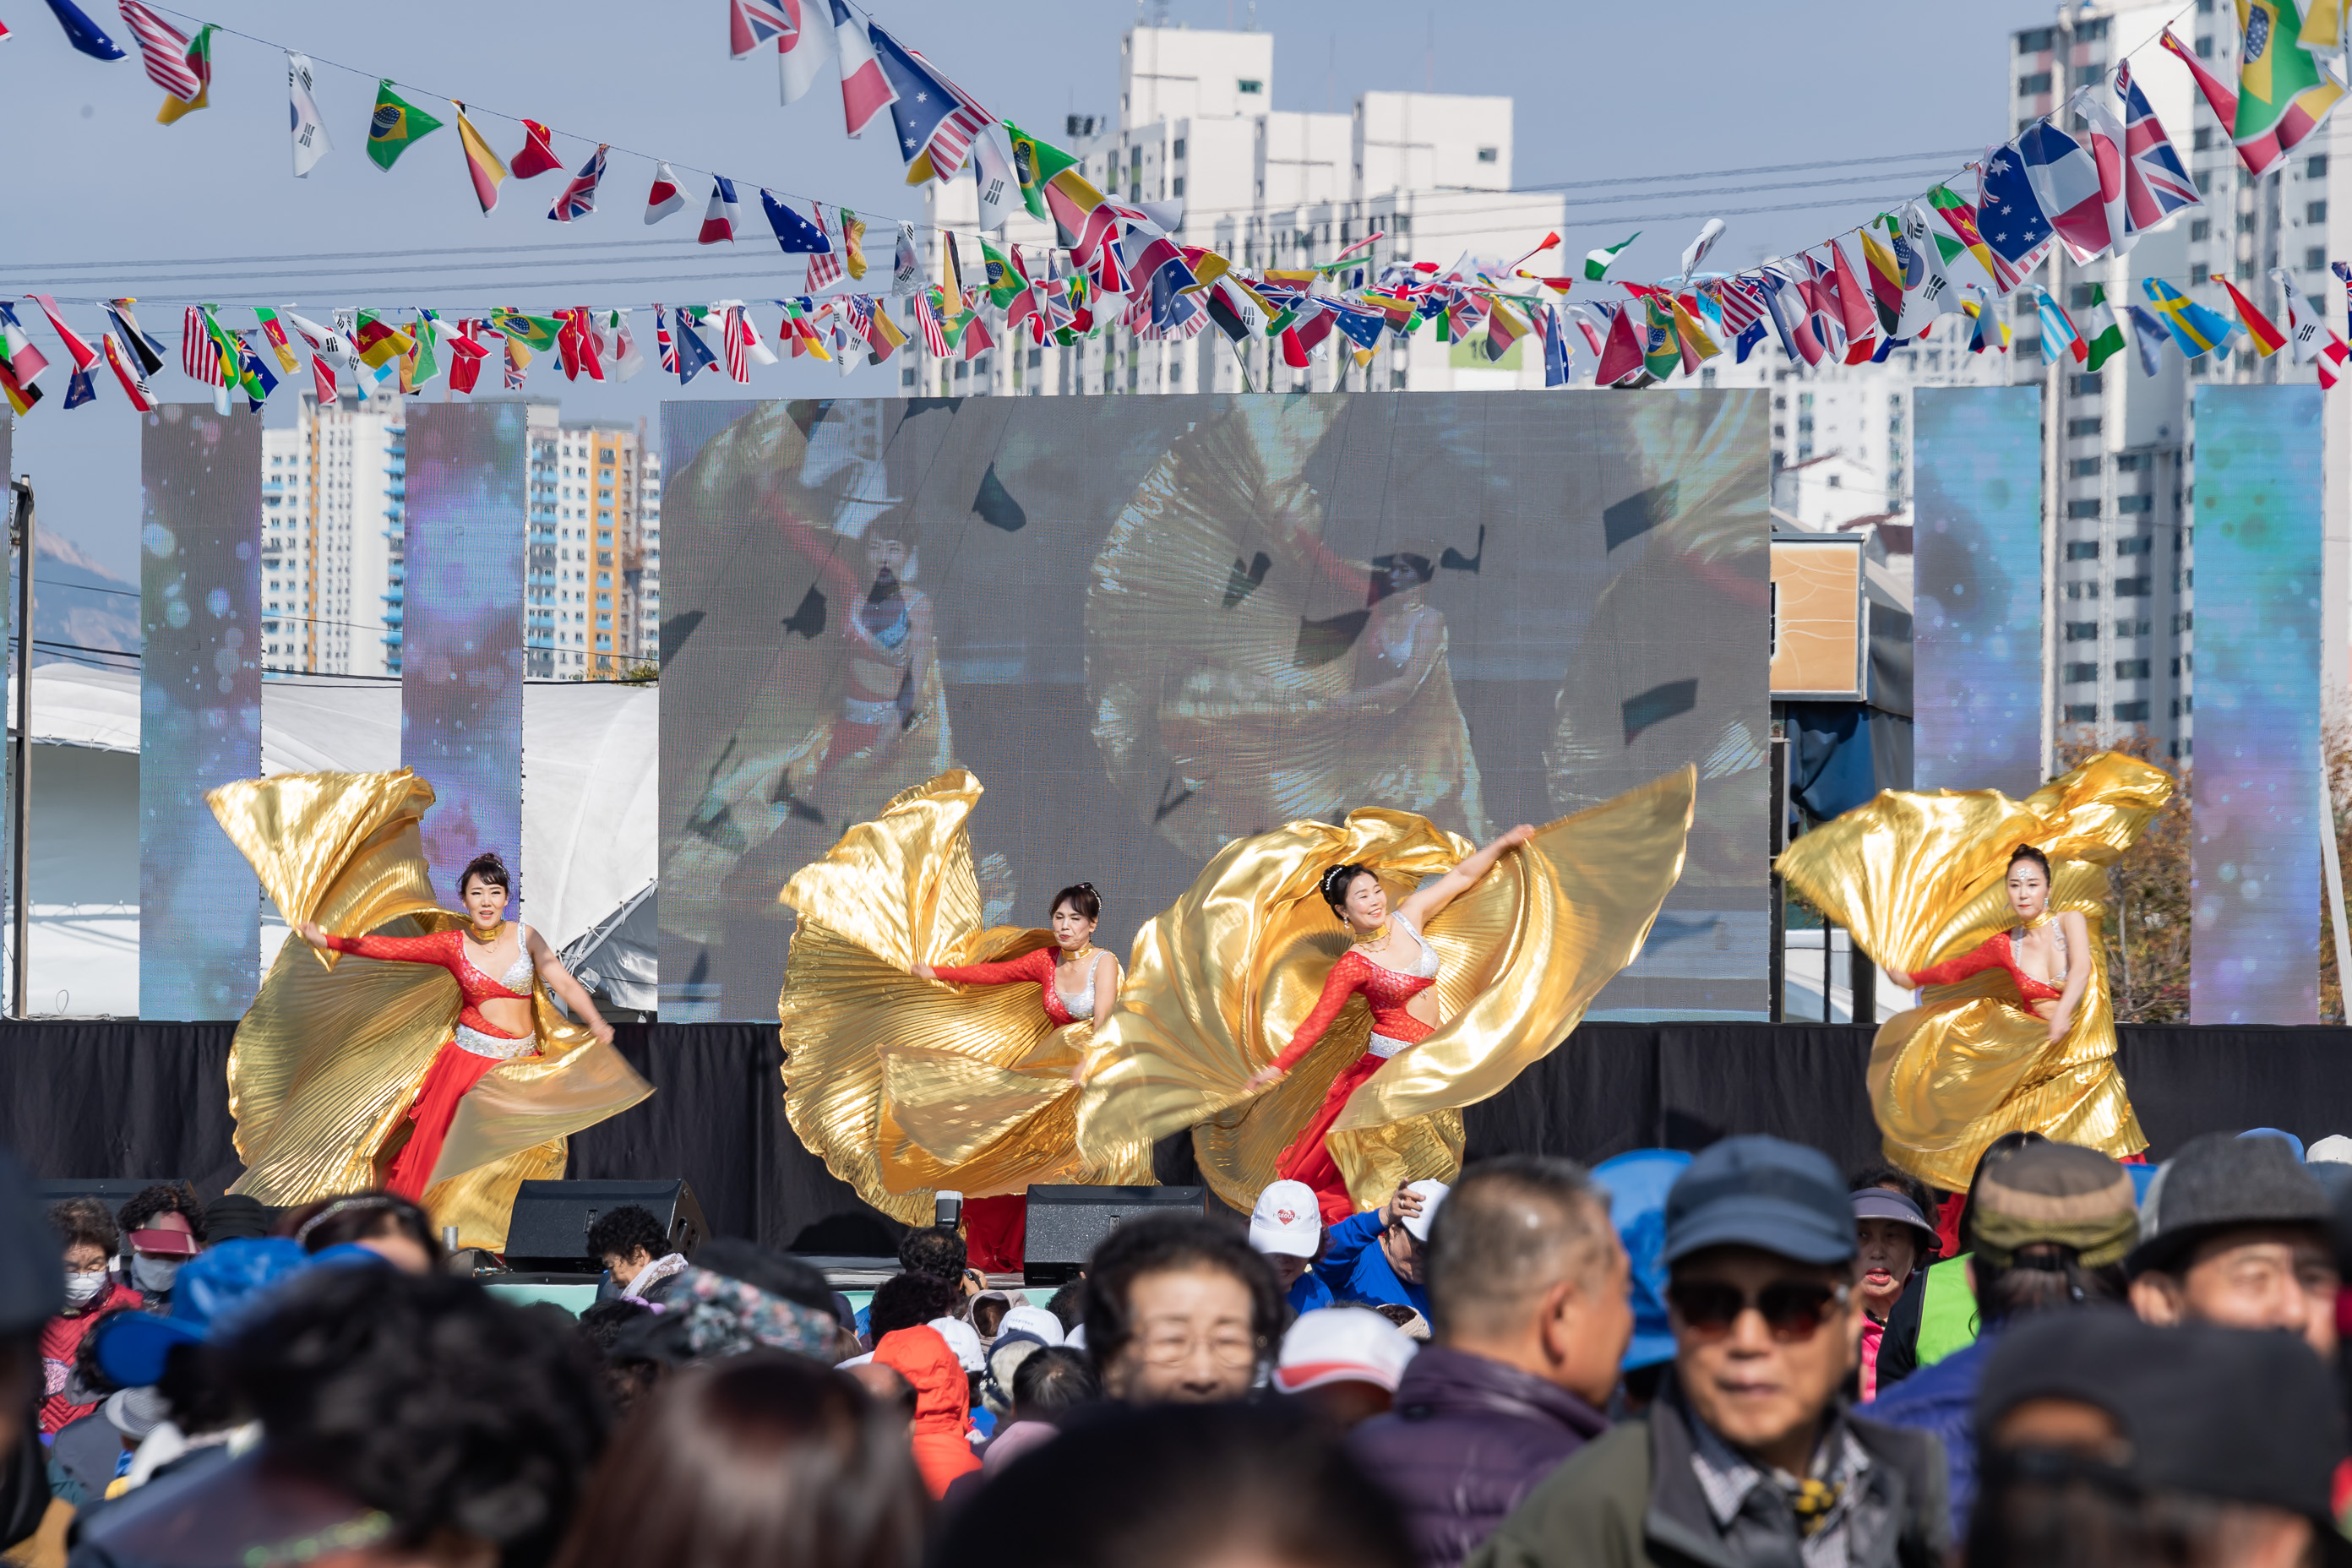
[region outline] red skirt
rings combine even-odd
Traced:
[[[502,1061],[463,1049],[453,1038],[444,1044],[431,1064],[407,1116],[414,1126],[410,1139],[398,1153],[384,1181],[387,1190],[415,1202],[422,1199],[462,1097]]]
[[[1009,1194],[965,1200],[962,1212],[969,1266],[984,1273],[1019,1273],[1024,1269],[1026,1194]]]
[[[1300,1181],[1315,1191],[1325,1226],[1336,1225],[1354,1215],[1355,1207],[1336,1161],[1324,1142],[1355,1089],[1373,1076],[1389,1058],[1367,1052],[1336,1077],[1320,1106],[1278,1158],[1276,1171],[1281,1178]]]

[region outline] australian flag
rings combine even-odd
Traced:
[[[972,141],[994,121],[985,110],[914,51],[905,47],[877,25],[868,28],[875,54],[885,78],[898,97],[890,105],[902,161],[912,166],[928,153],[930,174],[944,181],[952,177],[964,166]]]
[[[790,254],[829,255],[833,248],[828,236],[816,225],[763,188],[761,195],[762,207],[782,251]]]
[[[2021,262],[2053,236],[2052,226],[2033,193],[2026,174],[2026,161],[2014,142],[1997,149],[1984,164],[1978,226],[1985,242],[1994,253],[2011,263]]]

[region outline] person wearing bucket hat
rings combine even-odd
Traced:
[[[1693,1160],[1686,1151],[1645,1148],[1611,1158],[1593,1168],[1593,1181],[1608,1192],[1612,1222],[1629,1259],[1633,1331],[1622,1360],[1619,1397],[1627,1411],[1644,1408],[1654,1396],[1676,1353],[1664,1295],[1668,1274],[1664,1259],[1666,1194]]]
[[[2342,1415],[2332,1402],[2324,1368],[2294,1336],[2195,1324],[2168,1329],[2109,1309],[2048,1316],[2015,1329],[1990,1358],[1976,1413],[1985,1486],[1971,1528],[1968,1560],[1973,1568],[2137,1568],[2143,1563],[2345,1564],[2352,1550],[2335,1524],[2348,1456]]]
[[[1942,1458],[1935,1439],[1847,1414],[1838,1394],[1854,1360],[1861,1313],[1853,1293],[1856,1244],[1848,1186],[1820,1152],[1769,1136],[1727,1137],[1700,1152],[1667,1194],[1664,1258],[1670,1271],[1666,1294],[1677,1348],[1674,1372],[1647,1412],[1592,1441],[1544,1479],[1468,1561],[1473,1568],[1635,1568],[1639,1565],[1854,1564],[1854,1568],[1937,1568],[1948,1543]]]
[[[1860,1275],[1856,1289],[1864,1314],[1859,1367],[1859,1398],[1866,1401],[1875,1396],[1879,1386],[1879,1360],[1893,1310],[1903,1295],[1914,1272],[1937,1246],[1938,1234],[1915,1202],[1906,1194],[1874,1185],[1859,1188],[1850,1194],[1856,1224]]]
[[[1403,1369],[1391,1413],[1366,1421],[1350,1434],[1350,1453],[1403,1505],[1418,1557],[1429,1568],[1457,1564],[1553,1468],[1607,1429],[1606,1405],[1633,1327],[1625,1253],[1610,1224],[1605,1196],[1583,1168],[1556,1157],[1512,1156],[1471,1164],[1447,1195],[1430,1229],[1428,1266],[1433,1338]]]
[[[2139,1235],[2132,1179],[2121,1164],[2094,1149],[2035,1139],[1988,1155],[1979,1171],[1966,1224],[1970,1249],[1966,1265],[1977,1302],[1980,1333],[1972,1343],[1916,1373],[1864,1408],[1872,1417],[1890,1425],[1933,1433],[1942,1439],[1948,1468],[1948,1489],[1954,1537],[1964,1535],[1976,1491],[1974,1405],[1988,1361],[2010,1323],[2043,1312],[2122,1301],[2126,1289],[2123,1261]]]
[[[203,1342],[233,1325],[241,1314],[253,1309],[272,1288],[304,1269],[311,1260],[299,1243],[286,1237],[228,1242],[195,1256],[177,1276],[170,1316],[121,1313],[102,1323],[93,1335],[96,1363],[106,1376],[123,1388],[152,1385],[163,1377],[170,1351],[177,1346]]]
[[[2305,1170],[2284,1137],[2210,1133],[2189,1140],[2165,1163],[2150,1190],[2145,1234],[2128,1258],[2131,1305],[2142,1319],[2161,1325],[2204,1321],[2247,1329],[2282,1329],[2301,1335],[2324,1362],[2334,1363],[2337,1349],[2336,1303],[2341,1279],[2327,1228],[2334,1210],[2324,1187]]]

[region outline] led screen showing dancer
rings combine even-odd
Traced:
[[[1994,788],[2021,799],[2042,783],[2041,387],[1919,388],[1914,393],[1915,460],[1914,782],[1921,790]]]
[[[2198,386],[2194,398],[2195,743],[2191,845],[2191,1022],[2199,1024],[2313,1024],[2318,1021],[2320,715],[2323,400],[2318,386]]]
[[[424,821],[424,848],[435,887],[454,886],[457,874],[479,850],[495,847],[519,862],[521,805],[524,561],[528,443],[524,405],[512,403],[416,404],[408,410],[402,659],[403,763],[431,782],[439,798]],[[517,886],[507,909],[512,915],[523,890]]]
[[[247,415],[221,416],[205,405],[167,405],[145,416],[142,445],[143,506],[142,542],[140,1014],[150,1020],[235,1018],[253,1000],[258,972],[258,886],[249,867],[214,826],[203,793],[225,780],[257,777],[261,770],[258,561],[262,510],[262,420]]]
[[[1641,959],[1602,993],[1591,1016],[1761,1016],[1765,1006],[1766,829],[1768,487],[1765,394],[1706,394],[843,401],[666,405],[661,915],[663,1016],[674,1019],[774,1017],[791,913],[776,898],[787,879],[904,791],[961,766],[989,786],[970,828],[985,923],[1042,923],[1052,889],[1087,879],[1101,890],[1103,944],[1123,953],[1140,922],[1176,898],[1229,839],[1370,805],[1412,812],[1473,841],[1605,801],[1689,761],[1702,773],[1688,863]]]

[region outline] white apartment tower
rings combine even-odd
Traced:
[[[263,431],[262,654],[265,669],[329,674],[379,676],[397,673],[405,476],[404,406],[397,394],[376,393],[356,404],[335,403],[322,412],[311,394],[300,395],[295,426]]]
[[[1131,202],[1182,202],[1181,241],[1213,248],[1246,267],[1298,268],[1324,263],[1368,234],[1383,237],[1356,257],[1368,281],[1391,261],[1451,263],[1465,254],[1507,265],[1562,223],[1562,196],[1512,189],[1512,101],[1507,98],[1374,91],[1358,97],[1350,112],[1274,111],[1274,39],[1266,33],[1137,26],[1122,38],[1119,111],[1115,122],[1071,114],[1056,139],[1100,189]],[[1438,342],[1428,328],[1406,341],[1385,336],[1373,362],[1360,370],[1341,348],[1327,347],[1307,371],[1290,369],[1271,339],[1234,344],[1212,325],[1187,342],[1149,342],[1117,326],[1067,348],[1005,342],[971,363],[908,358],[900,373],[906,393],[1030,395],[1371,389],[1452,390],[1543,386],[1540,347],[1530,336],[1491,364],[1480,346]],[[925,187],[929,221],[969,232],[977,225],[976,186],[962,179]],[[1003,237],[1042,262],[1055,242],[1051,226],[1016,215]],[[936,249],[926,248],[927,266],[937,275]]]

